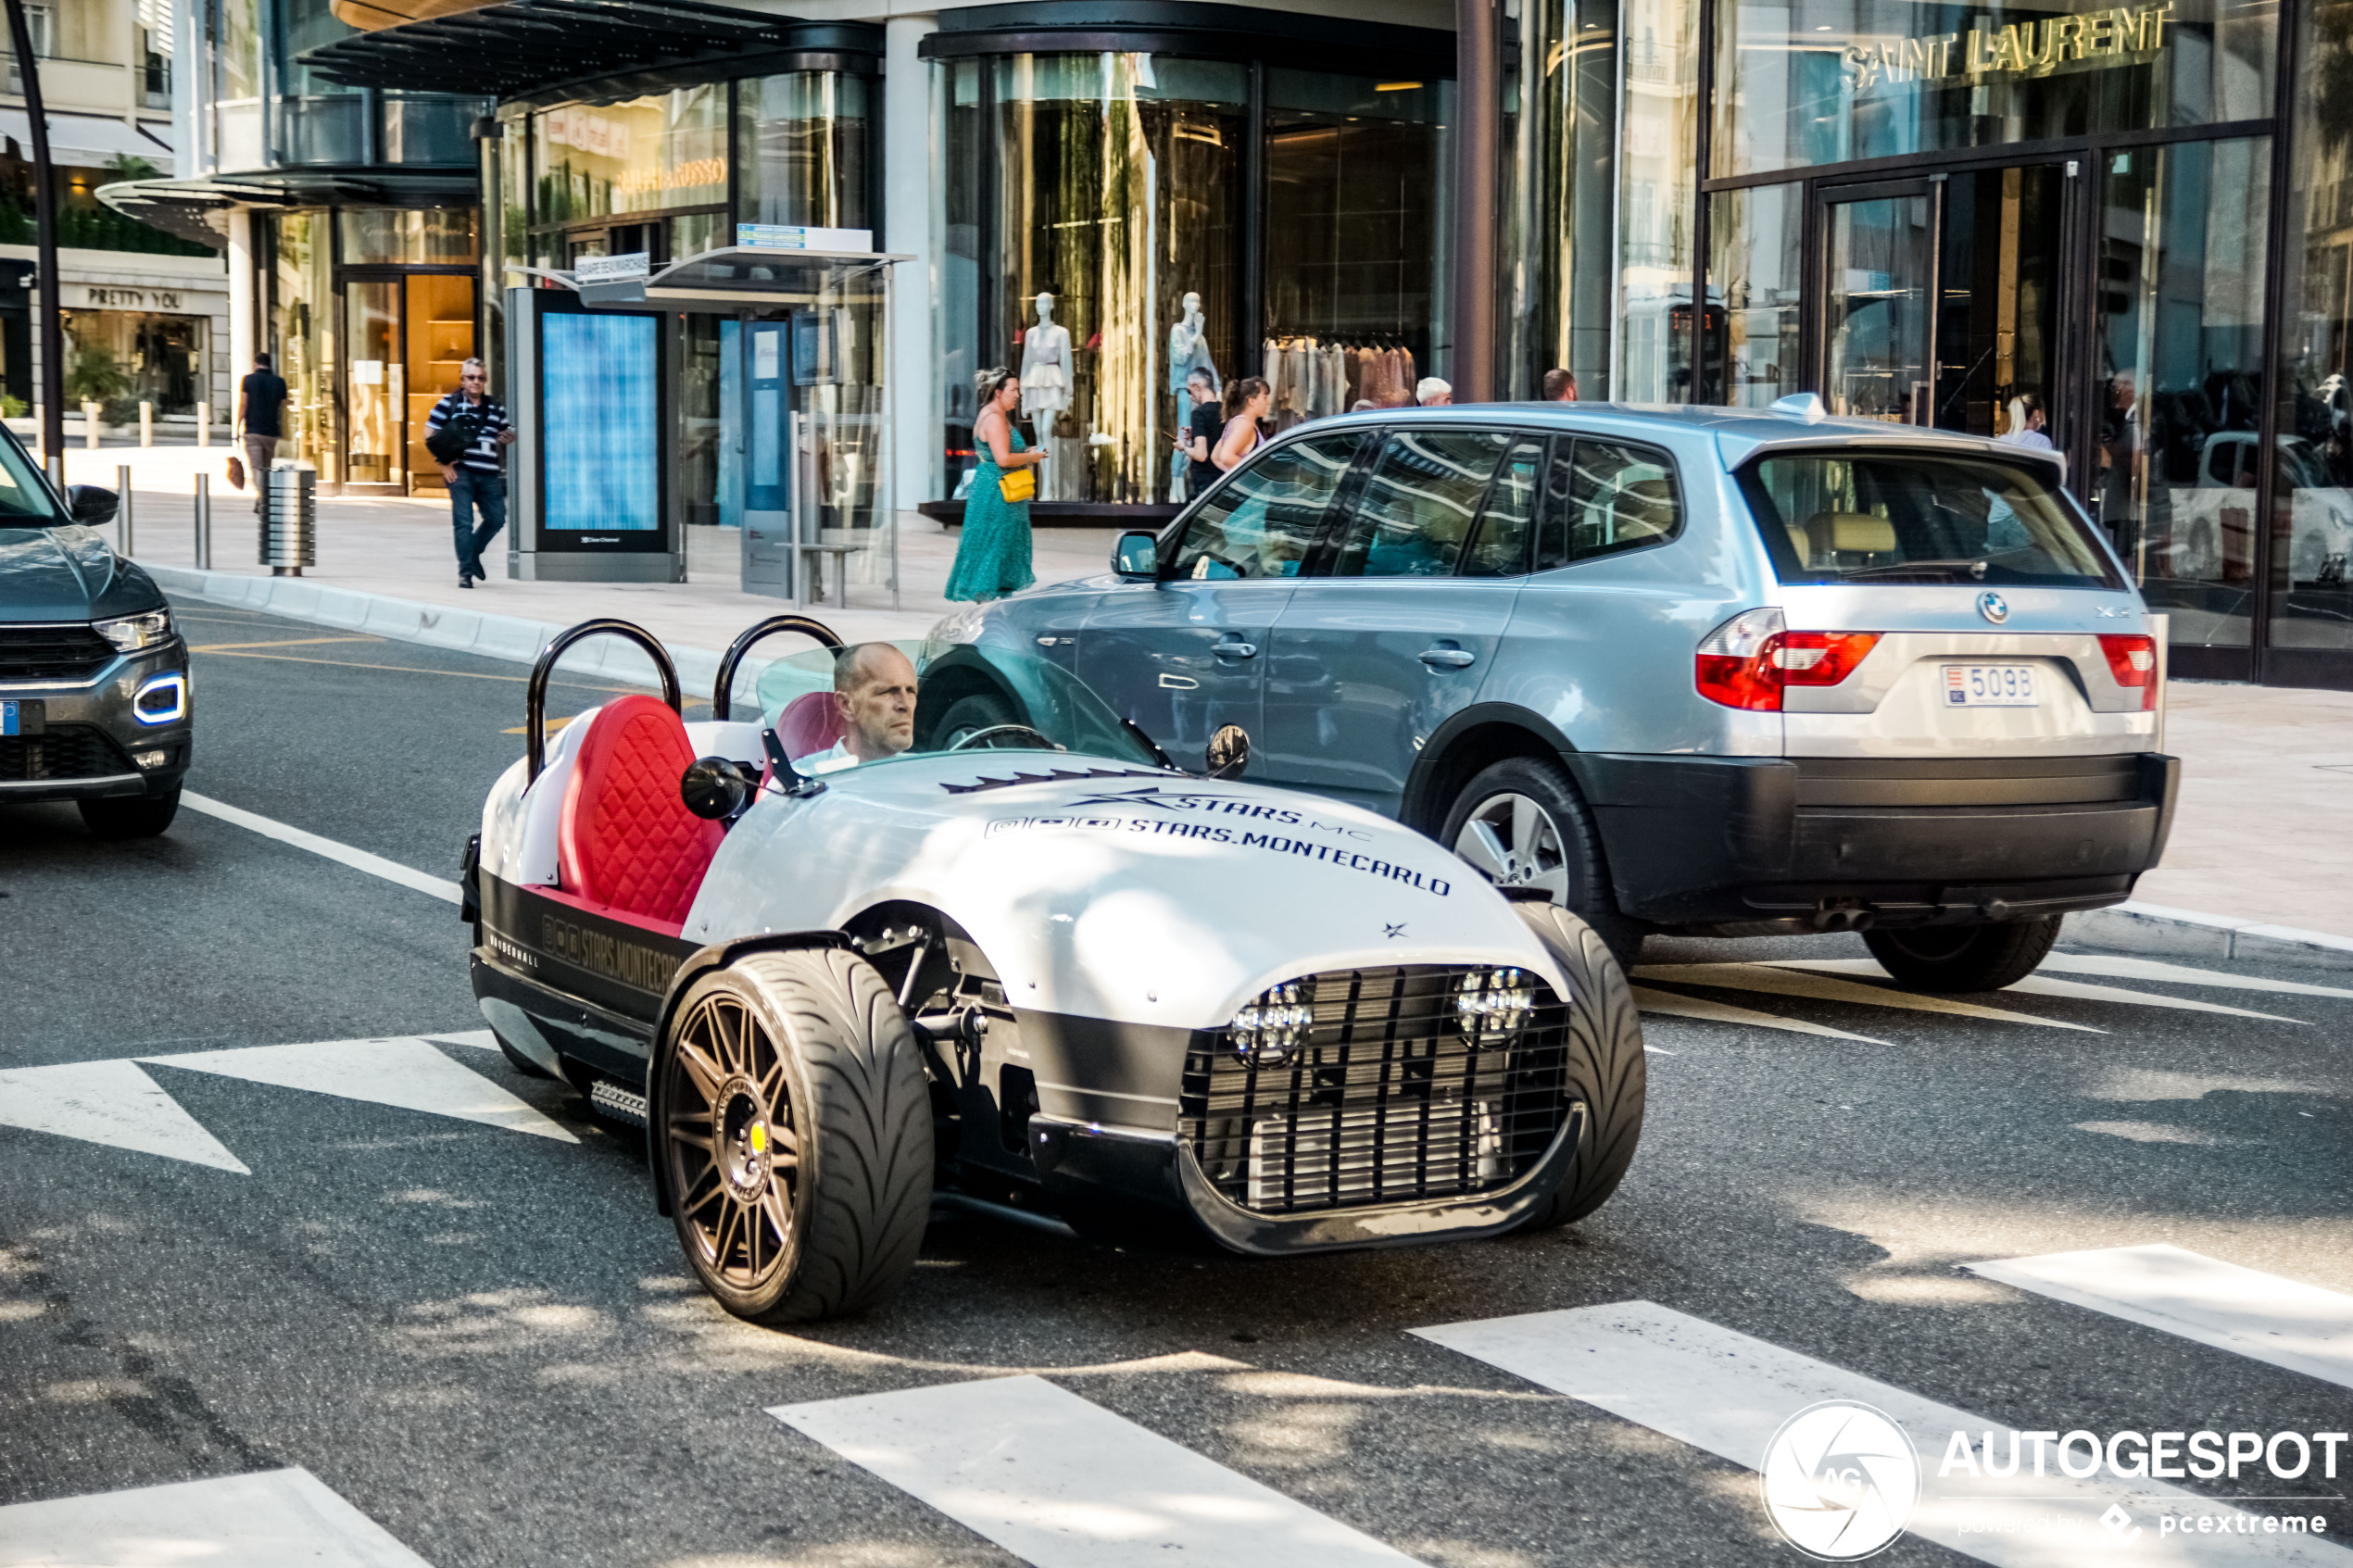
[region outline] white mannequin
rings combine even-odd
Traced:
[[[1052,416],[1070,405],[1071,335],[1068,329],[1052,321],[1052,295],[1041,293],[1035,299],[1037,324],[1026,331],[1020,378],[1023,390],[1022,406],[1026,414]]]
[[[1170,330],[1167,370],[1170,393],[1182,395],[1189,373],[1196,365],[1208,370],[1214,389],[1222,392],[1222,379],[1202,344],[1205,322],[1200,294],[1189,291],[1182,297],[1183,317]]]

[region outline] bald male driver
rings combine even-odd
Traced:
[[[811,771],[819,773],[898,756],[912,746],[918,681],[915,668],[902,652],[888,643],[877,642],[851,646],[836,656],[834,695],[837,713],[847,732],[835,747],[805,759]]]

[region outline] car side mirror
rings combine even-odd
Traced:
[[[120,500],[116,491],[94,485],[75,484],[67,489],[67,499],[70,517],[74,521],[91,526],[99,526],[113,521],[119,509]]]
[[[756,780],[746,777],[746,769],[732,759],[714,756],[697,759],[684,771],[679,788],[682,801],[692,814],[708,821],[731,821],[742,812],[756,785]]]
[[[1222,727],[1213,734],[1206,750],[1209,771],[1206,776],[1215,780],[1227,780],[1239,777],[1245,770],[1250,757],[1251,742],[1247,733],[1238,725],[1227,724]]]
[[[1131,531],[1121,534],[1115,543],[1111,562],[1114,571],[1125,579],[1152,579],[1158,576],[1157,537],[1150,532]]]

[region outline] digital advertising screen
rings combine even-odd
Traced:
[[[545,533],[548,546],[585,549],[661,549],[659,320],[651,315],[550,312],[541,321],[541,437]]]

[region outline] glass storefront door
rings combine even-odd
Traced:
[[[439,466],[424,448],[425,420],[435,402],[458,387],[461,363],[474,353],[475,280],[470,275],[411,272],[396,276],[346,277],[344,294],[349,358],[346,385],[348,442],[345,469],[345,483],[407,493],[442,488]]]
[[[1936,293],[1937,205],[1934,188],[1924,181],[1837,192],[1825,203],[1825,402],[1835,416],[1925,424],[1933,344],[1931,302]]]

